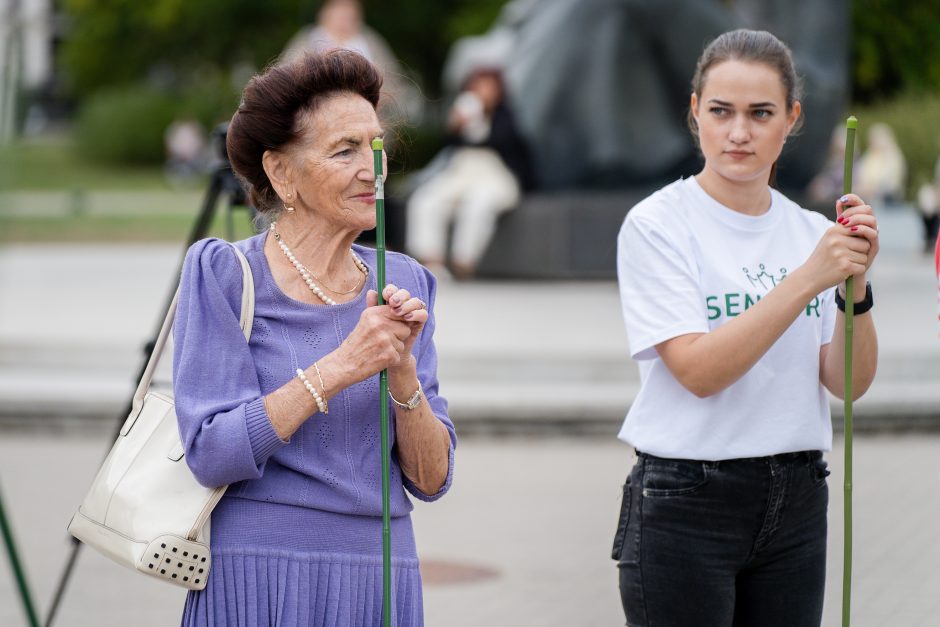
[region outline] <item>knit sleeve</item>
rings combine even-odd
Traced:
[[[429,318],[413,348],[417,364],[417,373],[425,396],[434,414],[447,428],[450,438],[450,444],[448,452],[448,473],[443,486],[433,495],[426,494],[402,473],[403,482],[406,489],[419,500],[430,502],[439,499],[449,490],[453,480],[454,462],[454,454],[457,441],[455,428],[448,414],[448,404],[446,399],[439,394],[439,383],[437,375],[438,360],[433,338],[436,323],[434,311],[434,305],[436,294],[436,280],[430,271],[413,261],[410,265],[421,293],[421,297],[428,305]]]
[[[198,481],[205,486],[221,486],[242,480],[259,478],[270,455],[286,443],[279,438],[267,416],[253,359],[239,324],[242,288],[242,269],[229,244],[216,238],[195,243],[187,253],[182,271],[178,306],[174,323],[174,394],[181,438],[187,462]]]

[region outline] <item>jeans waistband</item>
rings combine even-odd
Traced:
[[[790,452],[760,457],[734,458],[719,460],[696,460],[668,458],[661,457],[646,453],[636,449],[637,458],[644,459],[702,462],[715,464],[740,462],[747,463],[772,463],[779,464],[796,463],[806,461],[813,462],[822,458],[823,452],[818,450],[813,450]]]

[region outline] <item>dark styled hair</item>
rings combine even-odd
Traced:
[[[708,72],[712,66],[731,60],[759,63],[769,66],[777,71],[785,91],[787,111],[791,112],[795,102],[802,97],[802,82],[795,69],[790,49],[774,35],[766,31],[739,29],[721,34],[707,46],[698,61],[692,81],[692,90],[700,100]],[[698,139],[698,127],[690,108],[687,118],[688,125],[693,135]],[[791,132],[796,132],[802,125],[802,113]]]
[[[383,79],[378,69],[360,54],[346,50],[332,50],[324,53],[306,53],[295,61],[274,64],[261,73],[251,78],[244,90],[241,102],[228,127],[226,145],[229,158],[235,172],[245,185],[250,201],[263,216],[277,213],[283,206],[263,168],[262,159],[265,150],[280,150],[301,138],[301,117],[314,112],[327,97],[344,92],[363,96],[374,108],[378,105]]]

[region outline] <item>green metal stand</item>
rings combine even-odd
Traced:
[[[19,594],[31,627],[39,627],[40,624],[37,617],[24,572],[21,565],[15,545],[11,528],[6,515],[3,503],[2,495],[0,495],[0,525],[6,549],[16,580]]]
[[[381,440],[382,504],[383,519],[382,526],[383,561],[383,625],[387,627],[391,626],[391,600],[390,509],[390,449],[388,391],[388,374],[387,369],[380,373],[380,418]],[[384,304],[383,289],[385,285],[385,258],[386,254],[385,235],[383,159],[384,141],[380,138],[374,138],[371,144],[374,157],[376,215],[377,282],[378,300],[379,305]]]
[[[845,311],[844,402],[844,457],[845,467],[844,490],[844,547],[842,623],[843,627],[850,627],[852,563],[852,513],[853,413],[853,387],[852,383],[853,361],[854,307],[854,280],[851,276],[846,279]],[[843,194],[850,194],[852,187],[852,171],[854,159],[854,149],[857,120],[853,115],[846,120],[846,140],[844,162]]]

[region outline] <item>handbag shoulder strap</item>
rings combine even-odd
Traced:
[[[242,301],[240,315],[240,326],[247,342],[250,338],[253,324],[255,301],[255,296],[253,276],[248,260],[242,251],[232,243],[232,248],[241,265],[243,277],[242,296]]]
[[[142,405],[143,399],[150,387],[152,379],[161,358],[172,329],[178,303],[179,293],[179,288],[177,288],[158,336],[146,368],[135,393],[133,400],[133,414],[137,412]],[[247,342],[250,338],[253,323],[255,300],[254,280],[248,260],[237,246],[230,244],[238,260],[242,270],[242,294],[240,318],[240,326]]]

